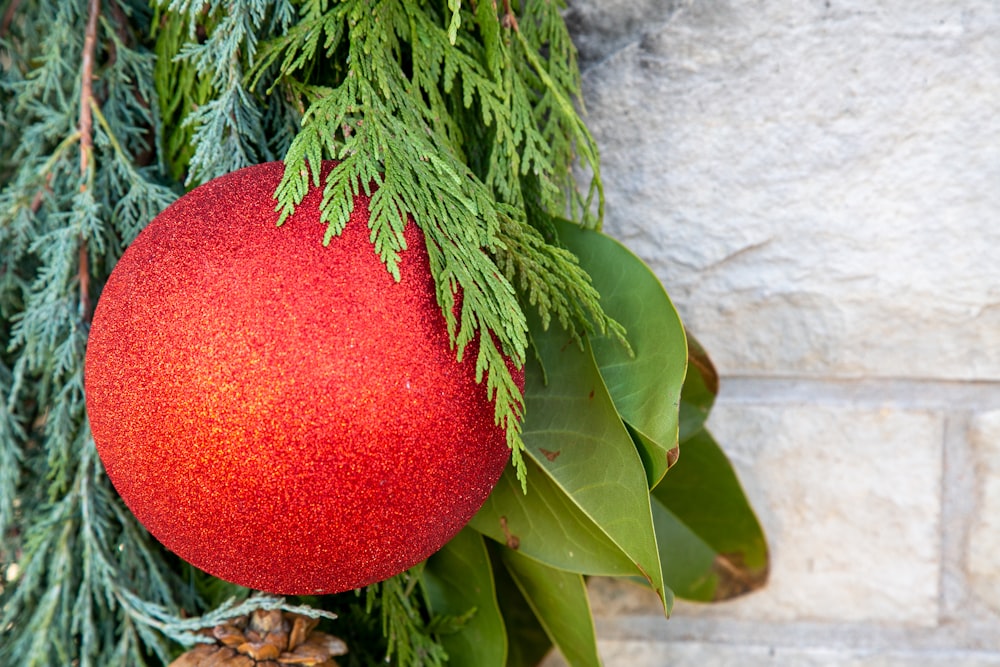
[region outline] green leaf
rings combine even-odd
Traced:
[[[702,429],[717,395],[719,387],[719,379],[715,368],[705,350],[692,335],[688,332],[688,370],[681,393],[679,439],[683,443]]]
[[[732,598],[759,589],[766,582],[769,566],[768,550],[761,527],[726,456],[708,431],[703,429],[684,442],[682,457],[666,478],[653,492],[653,512],[666,584],[681,598],[702,601],[714,601]]]
[[[655,486],[677,458],[678,412],[688,355],[684,329],[678,314],[659,280],[643,262],[617,241],[603,234],[560,220],[555,223],[560,239],[578,258],[601,296],[601,305],[609,316],[625,327],[632,354],[613,336],[592,336],[591,341],[596,361],[615,405],[636,441],[650,488]]]
[[[440,550],[428,559],[422,573],[423,581],[433,614],[461,617],[472,611],[472,616],[457,632],[441,635],[440,639],[449,657],[449,664],[458,667],[502,667],[506,664],[507,639],[504,623],[497,601],[490,558],[482,536],[466,527]]]
[[[594,627],[583,575],[554,569],[526,557],[511,549],[501,549],[501,557],[515,583],[553,643],[557,646],[570,667],[600,667]]]
[[[500,543],[505,544],[554,567],[580,573],[611,576],[627,576],[636,574],[636,568],[628,557],[573,501],[532,459],[527,458],[527,492],[523,491],[514,471],[509,465],[481,510],[473,518],[469,526]]]
[[[497,597],[509,640],[509,646],[506,667],[536,667],[552,647],[552,642],[505,566],[501,562],[497,553],[505,548],[495,545],[491,551],[493,558]]]
[[[635,447],[607,391],[585,337],[582,349],[573,343],[570,334],[557,330],[541,331],[533,315],[529,318],[536,350],[545,368],[544,374],[535,362],[526,365],[524,441],[528,460],[536,464],[528,474],[529,486],[526,494],[519,496],[502,480],[472,524],[474,528],[504,544],[516,537],[520,553],[555,567],[585,574],[641,574],[668,605],[668,594],[664,591],[644,469]],[[623,554],[633,566],[622,572]],[[598,562],[586,562],[588,555],[601,557]],[[537,531],[544,524],[547,532]]]

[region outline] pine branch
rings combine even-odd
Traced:
[[[22,447],[26,437],[26,430],[22,415],[16,410],[18,389],[14,384],[12,371],[0,361],[0,499],[12,499],[16,497],[21,477],[21,469],[24,459]],[[14,547],[14,540],[9,537],[9,533],[15,526],[15,506],[13,502],[0,502],[0,563],[9,560]],[[7,342],[0,336],[0,346]]]
[[[190,143],[195,149],[187,158],[189,170],[186,181],[191,186],[246,166],[275,158],[267,142],[260,139],[265,135],[261,107],[244,85],[244,67],[252,67],[256,58],[259,33],[264,32],[269,14],[276,25],[288,25],[295,13],[291,3],[286,0],[279,0],[269,3],[258,0],[195,2],[191,0],[163,1],[160,5],[164,11],[182,17],[189,27],[189,37],[196,36],[198,26],[207,29],[203,41],[189,41],[181,49],[177,59],[191,67],[196,82],[205,82],[213,92],[209,96],[205,88],[201,89],[203,101],[192,111],[182,110],[183,126],[191,130]],[[164,87],[174,87],[177,81],[164,81]]]
[[[233,618],[247,615],[257,610],[279,610],[314,618],[337,619],[336,614],[312,606],[288,603],[284,598],[261,593],[257,593],[245,600],[230,598],[203,615],[189,618],[179,618],[173,610],[159,605],[153,605],[135,595],[125,591],[123,599],[136,610],[135,617],[141,619],[144,624],[186,646],[190,646],[199,643],[207,643],[211,641],[198,632],[221,624]]]
[[[20,4],[20,0],[11,0],[0,19],[0,39],[4,38],[8,32],[11,23],[18,10]]]

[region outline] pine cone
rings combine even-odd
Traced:
[[[318,619],[277,610],[258,610],[249,615],[232,620],[205,632],[217,641],[213,644],[201,644],[178,657],[168,667],[284,667],[292,665],[306,667],[338,667],[333,657],[347,653],[345,642],[335,636],[314,630],[318,623]]]

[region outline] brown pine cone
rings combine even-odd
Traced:
[[[318,619],[278,610],[257,610],[250,615],[231,620],[205,633],[217,641],[213,644],[201,644],[179,656],[168,667],[285,667],[293,665],[305,667],[338,667],[333,657],[347,653],[346,644],[337,637],[314,630],[318,623]]]

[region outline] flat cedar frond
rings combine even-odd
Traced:
[[[386,662],[392,661],[397,664],[427,667],[443,667],[447,662],[447,656],[440,644],[429,639],[430,634],[427,630],[427,621],[423,618],[413,599],[420,585],[419,567],[368,587],[366,594],[366,611],[370,613],[378,611],[382,620],[383,634],[387,641]]]
[[[373,248],[397,280],[403,221],[411,217],[423,231],[438,289],[438,299],[459,359],[469,343],[478,340],[477,372],[495,403],[497,423],[505,425],[520,479],[524,474],[519,431],[524,406],[505,359],[522,365],[527,344],[526,326],[513,278],[548,324],[552,316],[576,335],[594,325],[606,326],[595,291],[586,289],[586,274],[531,229],[542,217],[576,210],[586,224],[597,225],[589,206],[577,192],[571,166],[577,152],[596,173],[596,146],[570,102],[580,89],[574,52],[556,3],[534,2],[522,35],[513,16],[500,16],[492,3],[453,4],[441,15],[420,3],[397,0],[327,2],[314,0],[301,7],[302,21],[288,33],[264,43],[249,79],[268,90],[285,89],[305,110],[302,127],[285,156],[286,173],[276,194],[283,221],[319,181],[321,159],[340,160],[325,181],[321,216],[328,225],[327,240],[340,233],[350,216],[355,194],[370,195]],[[313,82],[324,58],[341,63],[337,71],[328,71],[321,88]],[[598,178],[593,178],[588,197],[603,199]],[[501,206],[506,213],[505,239],[501,239]],[[454,313],[455,293],[462,294],[460,313]],[[496,257],[510,270],[497,272]]]
[[[399,254],[404,248],[402,232],[405,221],[411,217],[424,232],[441,307],[460,359],[467,345],[478,338],[477,379],[486,378],[488,395],[495,401],[497,422],[506,427],[515,464],[523,478],[519,424],[524,406],[504,357],[523,365],[527,327],[513,288],[501,277],[486,250],[494,247],[498,224],[496,196],[465,164],[449,139],[449,131],[433,131],[434,118],[448,118],[447,107],[433,108],[428,100],[443,103],[442,92],[424,75],[440,71],[453,49],[445,28],[434,25],[414,3],[386,0],[371,7],[365,2],[343,2],[330,9],[349,23],[347,71],[339,85],[311,104],[304,117],[304,126],[286,154],[286,173],[277,193],[283,220],[303,198],[311,181],[316,185],[323,156],[340,160],[325,182],[321,216],[329,224],[327,239],[340,233],[349,218],[354,196],[363,191],[372,198],[370,224],[374,249],[397,281]],[[401,63],[402,40],[413,28],[428,35],[429,50],[410,44],[415,75],[410,79]],[[474,82],[492,86],[477,93],[495,101],[496,85],[480,70]],[[455,292],[462,294],[461,313],[454,315]],[[284,59],[292,69],[283,76],[290,76],[299,67],[286,53]],[[474,70],[475,61],[466,57],[467,70]],[[321,18],[312,16],[318,27]]]
[[[622,326],[611,319],[596,305],[600,297],[575,255],[565,249],[546,242],[542,234],[532,227],[516,223],[512,218],[501,216],[500,242],[494,251],[495,260],[507,279],[513,283],[531,306],[537,309],[544,329],[548,329],[554,315],[560,325],[571,333],[578,344],[582,344],[582,332],[577,328],[581,322],[586,333],[612,334],[627,350],[629,346]]]

